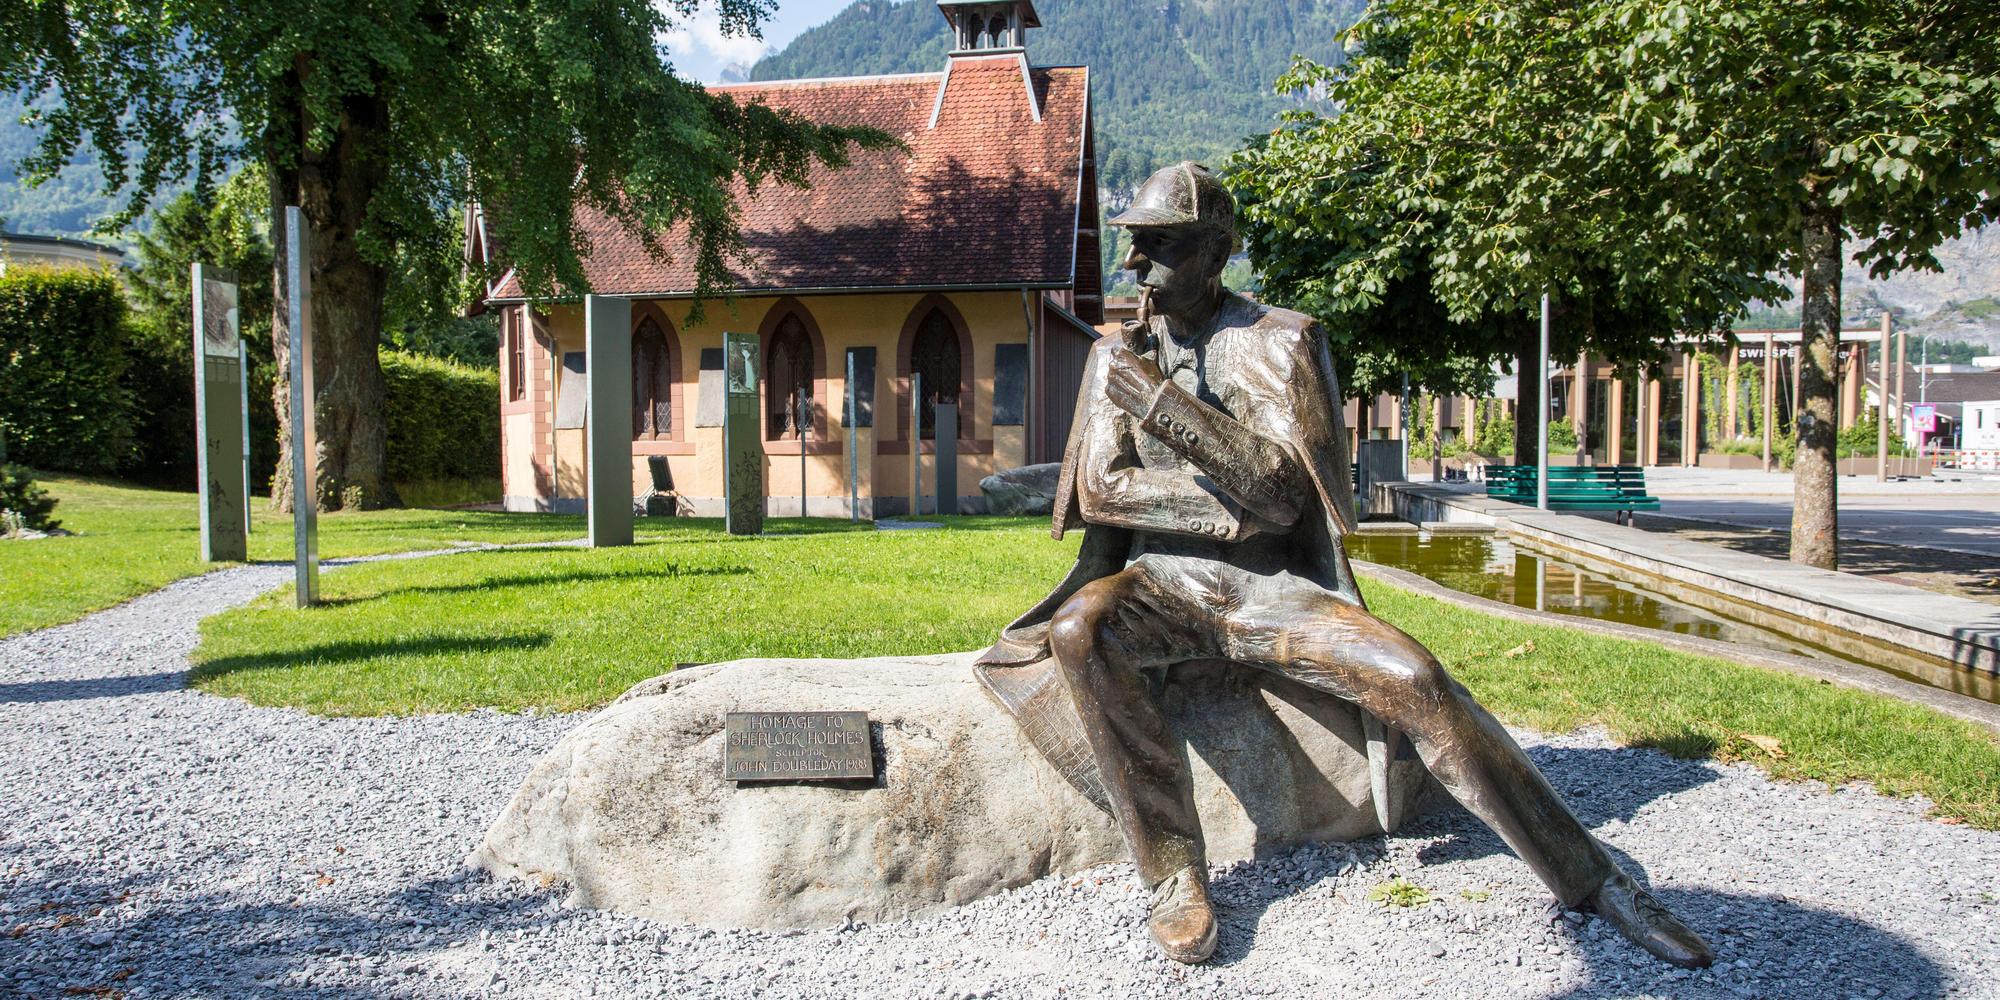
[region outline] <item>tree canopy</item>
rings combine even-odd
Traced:
[[[0,89],[25,93],[44,137],[25,167],[32,176],[53,174],[86,141],[95,149],[108,187],[130,191],[126,217],[144,212],[151,193],[186,175],[203,194],[235,159],[254,158],[267,170],[272,206],[301,205],[313,227],[314,326],[322,455],[317,502],[325,508],[395,502],[383,474],[383,389],[377,354],[391,270],[427,276],[426,289],[448,288],[459,267],[457,205],[484,203],[493,235],[530,294],[539,297],[588,291],[580,259],[589,248],[571,220],[579,202],[615,218],[655,254],[691,254],[703,296],[725,290],[743,247],[735,198],[766,183],[804,184],[813,163],[842,165],[855,144],[884,147],[890,140],[870,130],[820,125],[758,104],[742,105],[678,77],[655,42],[702,0],[391,0],[359,5],[286,0],[246,5],[207,0],[152,5],[95,0],[25,0],[0,7]],[[714,0],[725,31],[753,32],[774,0]]]
[[[1469,357],[1497,346],[1484,324],[1523,322],[1544,290],[1558,301],[1557,354],[1585,348],[1620,361],[1658,357],[1662,340],[1678,333],[1721,333],[1753,302],[1789,299],[1784,277],[1803,277],[1803,396],[1794,558],[1832,565],[1834,361],[1842,238],[1857,239],[1875,274],[1936,265],[1930,253],[1943,240],[2000,215],[2000,7],[1935,0],[1876,3],[1607,0],[1380,0],[1350,35],[1359,52],[1340,68],[1299,61],[1279,86],[1321,92],[1340,113],[1292,112],[1286,126],[1240,156],[1233,175],[1248,204],[1251,244],[1273,296],[1348,319],[1364,348],[1420,358],[1441,338]],[[1438,310],[1428,326],[1394,320]]]

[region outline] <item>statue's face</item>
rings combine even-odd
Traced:
[[[1132,230],[1133,245],[1124,266],[1136,272],[1138,283],[1149,292],[1153,312],[1177,317],[1194,318],[1199,311],[1211,306],[1225,259],[1216,249],[1220,241],[1211,234],[1189,227],[1165,228],[1137,227]]]

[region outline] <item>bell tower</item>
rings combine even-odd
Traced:
[[[951,27],[954,40],[952,57],[1025,52],[1027,30],[1041,26],[1037,13],[1031,0],[939,0],[938,6]]]

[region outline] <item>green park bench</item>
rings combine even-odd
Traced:
[[[1661,508],[1658,499],[1647,494],[1643,467],[1629,465],[1549,467],[1548,509],[1572,511],[1612,511],[1617,522],[1626,523],[1636,510],[1656,511]],[[1488,465],[1485,470],[1488,497],[1532,506],[1537,503],[1536,467],[1531,465]]]

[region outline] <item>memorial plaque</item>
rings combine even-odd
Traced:
[[[732,781],[873,779],[875,772],[869,721],[866,712],[728,712],[725,722],[724,779]]]

